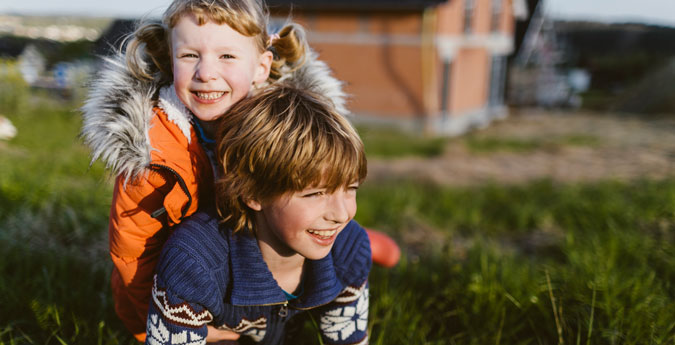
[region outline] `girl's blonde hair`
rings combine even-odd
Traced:
[[[297,192],[309,187],[321,187],[330,192],[357,182],[361,183],[367,175],[367,165],[364,148],[360,138],[346,118],[337,112],[329,100],[315,93],[279,82],[236,104],[228,111],[228,115],[217,119],[217,146],[218,168],[221,176],[216,182],[216,201],[219,213],[226,225],[236,232],[246,228],[254,229],[254,211],[247,206],[247,201],[254,200],[260,202],[270,201],[290,192]]]
[[[126,62],[132,74],[137,78],[143,80],[157,80],[161,85],[170,84],[173,80],[171,61],[170,30],[174,28],[182,16],[193,14],[197,19],[200,26],[210,21],[219,25],[226,24],[239,33],[248,37],[254,37],[258,48],[261,53],[268,49],[274,53],[274,57],[268,81],[274,81],[282,77],[282,69],[287,68],[292,70],[300,66],[304,61],[305,53],[309,50],[303,29],[297,24],[289,24],[282,28],[278,34],[270,36],[267,31],[269,16],[267,8],[261,0],[174,0],[166,10],[161,23],[157,22],[140,23],[138,28],[131,35],[126,46]]]

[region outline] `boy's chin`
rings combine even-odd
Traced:
[[[318,252],[301,254],[305,259],[310,260],[316,261],[324,259],[324,258],[330,254],[330,249],[332,249],[332,245],[331,248],[324,252]]]

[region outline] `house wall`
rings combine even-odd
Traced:
[[[475,34],[480,35],[488,35],[491,31],[491,4],[492,0],[474,0],[476,3],[474,12],[473,25],[473,29]]]
[[[308,30],[308,38],[313,49],[319,53],[320,58],[328,63],[338,78],[346,83],[345,91],[351,95],[349,107],[353,112],[373,116],[409,119],[417,117],[425,112],[422,86],[421,17],[417,14],[400,14],[396,13],[365,15],[350,13],[295,14],[293,20],[302,24]]]
[[[391,45],[374,46],[370,45],[342,44],[314,44],[314,46],[340,79],[346,82],[346,92],[351,95],[349,107],[354,113],[362,113],[375,116],[389,116],[399,118],[409,118],[424,112],[422,101],[422,87],[420,71],[421,55],[418,47],[413,46]]]
[[[499,31],[509,36],[513,36],[515,32],[515,24],[513,8],[513,0],[503,0],[503,3],[501,9],[500,23],[499,27]]]
[[[453,76],[450,91],[450,116],[458,116],[463,112],[469,110],[478,109],[484,107],[487,99],[488,83],[488,67],[490,62],[488,53],[483,49],[463,49],[458,54],[453,64],[451,72]]]
[[[437,6],[437,32],[439,35],[456,36],[460,36],[463,34],[464,2],[462,1],[450,1]]]

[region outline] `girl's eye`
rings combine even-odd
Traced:
[[[186,53],[181,55],[180,54],[180,58],[195,58],[198,56],[195,54],[190,53]]]

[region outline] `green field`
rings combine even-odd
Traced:
[[[369,180],[359,191],[357,221],[389,233],[405,246],[401,263],[393,269],[375,268],[371,275],[371,344],[675,344],[675,178],[654,180],[640,179],[624,182],[608,180],[576,184],[542,180],[510,186],[495,184],[461,187],[442,186],[404,179],[392,181]],[[100,162],[89,167],[88,152],[77,137],[81,121],[75,104],[12,88],[21,102],[0,99],[0,113],[10,118],[20,132],[16,138],[0,144],[0,344],[134,344],[114,314],[109,285],[110,260],[107,251],[107,219],[112,187]],[[363,135],[371,157],[395,158],[398,144],[405,155],[433,156],[443,149],[444,141],[400,137],[394,132],[378,133],[373,129]],[[477,139],[471,137],[454,139],[479,152],[507,149],[518,151],[538,149],[532,142],[504,139]],[[581,136],[545,145],[596,145],[594,139]],[[319,343],[309,324],[303,344]]]

